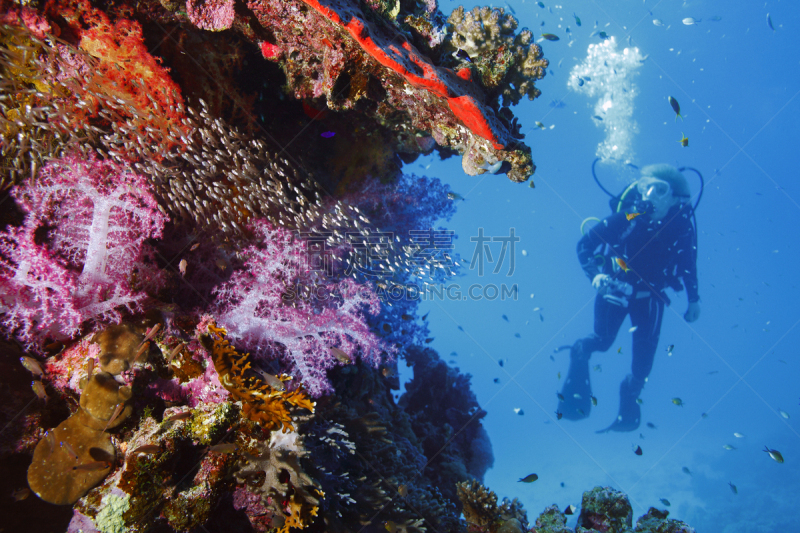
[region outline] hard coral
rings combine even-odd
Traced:
[[[287,433],[273,432],[269,443],[261,445],[259,455],[245,454],[239,470],[235,475],[238,482],[246,484],[249,490],[261,494],[262,500],[275,515],[284,517],[284,525],[279,531],[288,532],[290,527],[303,528],[309,525],[318,512],[319,498],[324,495],[315,481],[302,470],[300,459],[307,454],[303,446],[302,439],[295,431]]]
[[[408,40],[385,26],[371,25],[366,19],[355,4],[322,0],[303,0],[308,4],[334,23],[345,28],[367,53],[384,66],[401,75],[407,82],[416,87],[425,89],[447,99],[453,113],[474,133],[490,141],[496,149],[502,149],[509,141],[502,125],[488,108],[483,108],[479,92],[465,84],[449,70],[439,69],[418,53]]]
[[[463,512],[465,520],[471,525],[481,528],[487,528],[495,526],[496,522],[498,521],[497,496],[494,492],[489,490],[476,480],[469,482],[462,482],[457,484],[457,494],[463,506]]]
[[[572,533],[572,530],[566,527],[567,517],[563,512],[560,512],[558,506],[554,504],[545,508],[545,509],[536,520],[534,530],[538,533]]]
[[[633,533],[696,533],[696,530],[680,520],[670,519],[668,517],[669,512],[665,510],[660,510],[651,507],[646,514],[638,519]]]
[[[213,31],[219,31],[227,29],[231,27],[233,23],[235,14],[234,4],[234,0],[187,0],[186,5],[186,12],[191,22],[201,29]]]
[[[131,406],[127,404],[132,395],[130,388],[119,385],[109,373],[98,373],[87,383],[81,396],[80,410],[49,432],[47,437],[41,440],[34,451],[33,461],[28,470],[28,482],[32,490],[43,500],[60,505],[73,504],[87,492],[103,480],[113,467],[116,451],[109,437],[104,431],[106,427],[116,427],[131,414]],[[119,414],[115,420],[110,419],[115,413]],[[125,406],[121,411],[116,410],[119,405]]]
[[[441,146],[453,147],[463,153],[465,145],[479,138],[496,157],[510,163],[509,178],[515,181],[525,181],[534,171],[529,149],[517,141],[512,129],[494,113],[494,104],[481,86],[461,76],[446,66],[437,64],[421,53],[399,29],[378,17],[366,14],[355,0],[304,0],[314,11],[306,9],[296,0],[276,3],[263,0],[251,0],[248,4],[263,29],[275,38],[269,41],[282,51],[280,64],[286,74],[287,88],[299,99],[323,99],[331,110],[355,110],[362,114],[365,128],[377,123],[400,136],[409,132],[432,135]],[[270,57],[278,57],[270,47]]]
[[[200,339],[212,357],[221,382],[235,400],[244,402],[243,415],[270,430],[281,428],[281,431],[293,430],[292,419],[288,406],[307,409],[313,413],[315,403],[310,401],[300,389],[289,391],[278,391],[261,379],[245,374],[252,364],[247,355],[238,354],[226,338],[227,332],[210,322],[207,326],[207,333]],[[281,381],[288,381],[289,377],[283,376]]]
[[[594,529],[603,533],[624,533],[632,528],[632,508],[625,494],[609,487],[598,487],[584,493],[582,499],[581,512],[578,518],[578,525],[587,529]]]
[[[453,11],[448,19],[448,36],[443,45],[445,52],[453,53],[460,49],[466,51],[480,74],[481,81],[490,93],[499,93],[502,97],[504,106],[515,105],[520,101],[521,96],[526,96],[533,101],[541,93],[534,85],[534,81],[544,78],[548,61],[542,58],[541,48],[532,41],[532,33],[526,29],[515,35],[518,22],[512,15],[505,14],[503,8],[476,7],[467,13],[461,5]]]

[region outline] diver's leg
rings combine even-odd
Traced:
[[[638,399],[645,382],[652,368],[655,354],[658,344],[664,309],[664,301],[657,296],[652,296],[645,298],[632,300],[630,307],[632,325],[636,327],[633,336],[633,342],[632,373],[626,376],[620,386],[620,405],[617,418],[606,431],[633,431],[639,427],[641,419],[641,410]]]
[[[559,397],[558,412],[562,413],[563,417],[572,420],[578,420],[588,416],[591,409],[591,389],[589,369],[589,360],[593,352],[598,351],[606,352],[611,345],[627,313],[625,308],[610,303],[598,295],[595,301],[594,318],[594,333],[589,336],[575,342],[570,351],[570,364],[568,374]]]

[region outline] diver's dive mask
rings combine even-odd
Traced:
[[[650,201],[663,199],[671,195],[672,190],[670,185],[668,182],[652,177],[647,176],[638,180],[637,185],[637,189],[644,201]]]

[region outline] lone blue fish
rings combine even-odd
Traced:
[[[676,116],[675,121],[679,116],[683,121],[683,117],[681,114],[680,110],[680,106],[677,100],[671,96],[668,96],[668,101],[676,114]]]

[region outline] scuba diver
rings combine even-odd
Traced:
[[[677,278],[682,278],[688,294],[688,308],[683,318],[688,322],[695,322],[700,314],[696,264],[696,232],[694,222],[694,208],[689,201],[691,196],[687,180],[677,168],[667,164],[656,164],[641,168],[641,178],[613,200],[619,200],[617,212],[599,222],[579,240],[577,251],[581,266],[597,291],[594,309],[594,332],[571,345],[569,372],[561,393],[559,409],[565,419],[578,420],[589,416],[592,398],[589,371],[589,360],[593,352],[605,352],[611,347],[626,316],[630,315],[632,326],[632,369],[620,385],[620,403],[618,416],[608,428],[600,431],[633,431],[639,427],[641,414],[638,398],[652,367],[659,339],[664,309],[670,302],[665,292],[667,286],[679,292],[683,287]]]

